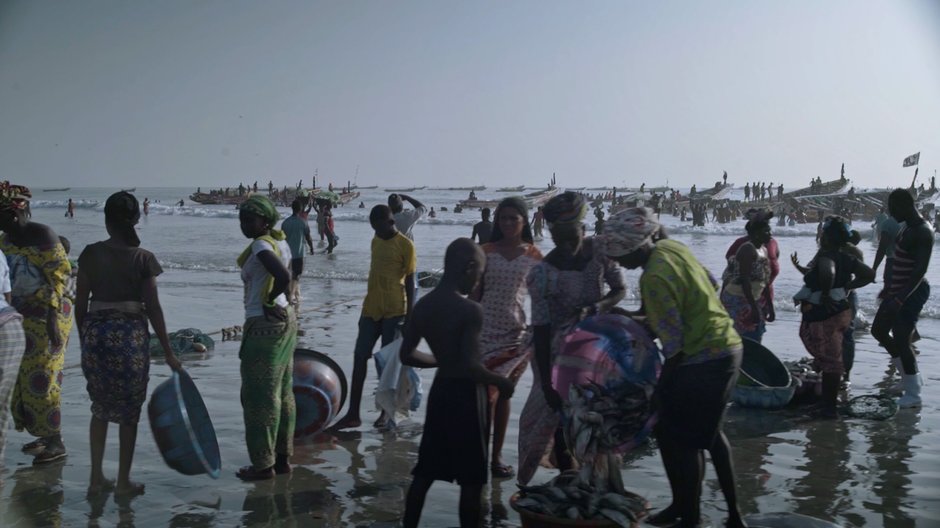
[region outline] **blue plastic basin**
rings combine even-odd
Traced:
[[[214,479],[219,477],[221,461],[217,438],[206,407],[191,377],[182,370],[156,387],[152,394],[148,407],[148,413],[152,431],[159,449],[167,465],[185,475],[207,474]]]

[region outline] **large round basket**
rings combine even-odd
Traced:
[[[153,392],[148,407],[148,415],[152,431],[159,449],[166,463],[172,468],[186,475],[207,474],[214,479],[220,476],[220,453],[214,428],[205,405],[192,379],[186,371],[180,370],[158,386]]]
[[[293,388],[296,404],[296,417],[295,438],[313,435],[325,429],[340,411],[344,404],[348,391],[346,377],[338,364],[325,354],[313,350],[298,348],[294,352]]]
[[[606,519],[600,520],[566,519],[533,512],[524,508],[519,507],[516,503],[520,498],[520,493],[516,492],[510,498],[510,505],[520,516],[522,528],[569,528],[573,527],[584,528],[616,528],[618,525],[614,522]],[[644,498],[645,511],[636,515],[640,521],[646,517],[647,513],[651,506]],[[633,498],[642,499],[639,495],[626,491],[624,494]],[[630,525],[636,528],[640,526],[639,522],[635,522]]]
[[[743,337],[743,357],[738,381],[732,393],[732,399],[736,404],[746,407],[769,409],[778,409],[787,405],[793,397],[796,386],[786,365],[781,361],[768,349],[755,341]]]

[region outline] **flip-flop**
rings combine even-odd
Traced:
[[[491,465],[491,473],[494,478],[510,478],[516,475],[513,467],[509,465],[495,463]]]
[[[235,473],[237,477],[244,481],[252,481],[267,480],[272,478],[276,475],[273,467],[268,468],[261,470],[256,470],[251,466],[244,466]]]

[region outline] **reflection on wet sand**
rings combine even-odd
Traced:
[[[921,432],[918,427],[920,415],[909,410],[902,410],[889,423],[865,424],[865,434],[871,439],[867,453],[874,458],[874,481],[871,486],[875,495],[881,499],[881,503],[868,503],[868,509],[882,515],[882,525],[903,528],[917,526],[915,518],[925,512],[917,512],[917,506],[909,500],[909,493],[913,485],[911,477],[915,474],[909,464],[914,456],[910,441]]]
[[[3,526],[29,526],[58,527],[63,526],[61,508],[65,498],[62,476],[66,461],[62,460],[45,466],[28,466],[17,469],[10,478],[14,484],[10,494],[11,500],[5,502],[3,514],[0,518]]]

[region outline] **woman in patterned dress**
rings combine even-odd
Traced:
[[[99,493],[116,485],[104,476],[102,467],[109,422],[119,423],[119,467],[115,493],[122,495],[135,495],[143,492],[145,486],[131,481],[129,477],[135,449],[140,412],[146,398],[150,363],[148,319],[152,325],[163,348],[167,365],[178,371],[180,365],[170,346],[156,284],[156,277],[163,271],[152,252],[139,248],[140,242],[135,228],[140,216],[139,202],[132,194],[121,191],[108,198],[105,207],[105,225],[110,238],[86,246],[79,257],[79,269],[75,297],[75,316],[81,344],[81,363],[91,402],[90,444],[91,466],[89,493]]]
[[[484,315],[481,339],[481,352],[484,365],[493,373],[506,377],[516,384],[528,365],[531,349],[524,306],[526,291],[526,278],[531,268],[543,258],[534,244],[525,203],[520,198],[510,197],[501,201],[496,209],[494,226],[489,242],[481,245],[487,259],[484,275],[473,298],[481,302]],[[491,471],[494,478],[509,478],[515,475],[513,467],[503,463],[501,454],[510,415],[510,399],[497,399],[497,391],[491,387],[490,396],[493,436]]]
[[[552,365],[563,344],[565,335],[587,314],[606,312],[624,297],[625,289],[620,268],[607,257],[603,238],[585,237],[583,221],[588,206],[581,195],[567,191],[552,198],[544,207],[543,214],[556,247],[538,264],[532,268],[527,278],[527,286],[532,302],[532,320],[534,339],[533,387],[520,416],[518,481],[524,485],[531,479],[543,457],[553,445],[556,463],[562,469],[571,468],[573,462],[565,444],[558,415],[564,401],[552,385]],[[605,284],[610,288],[605,295]]]
[[[25,430],[38,439],[23,446],[24,452],[34,455],[34,464],[48,463],[66,457],[66,450],[61,438],[61,385],[66,345],[72,322],[72,314],[67,311],[63,299],[70,274],[70,266],[64,249],[55,233],[48,226],[30,221],[29,201],[32,195],[27,187],[1,182],[0,187],[0,229],[5,233],[0,239],[0,248],[8,259],[11,281],[11,305],[22,315],[26,346],[11,400],[11,409],[16,430]]]

